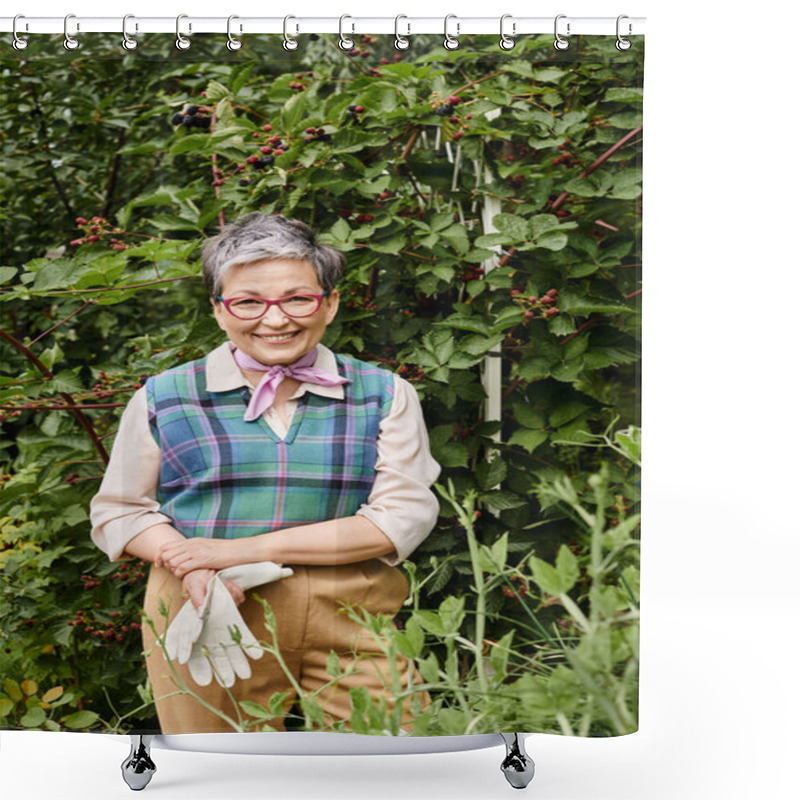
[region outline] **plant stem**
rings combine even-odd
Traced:
[[[90,298],[80,307],[78,309],[50,328],[42,333],[40,335],[30,342],[31,347],[47,335],[68,321],[94,302],[94,298]]]
[[[640,126],[627,134],[610,148],[583,172],[579,176],[580,179],[586,177],[594,171],[612,155],[623,146],[632,138],[642,130],[643,126]],[[564,202],[568,196],[567,191],[561,193],[557,199],[552,203],[549,210],[552,212],[558,209]]]
[[[474,513],[466,513],[474,511],[474,497],[470,495],[465,499],[466,511],[455,505],[455,497],[451,502],[457,512],[459,518],[466,530],[475,585],[476,594],[475,641],[481,644],[485,638],[486,620],[486,595],[485,582],[479,560],[479,547],[474,528]],[[483,692],[487,692],[489,687],[481,648],[476,644],[476,656],[475,663],[480,687]]]
[[[87,433],[105,464],[109,463],[109,456],[97,433],[89,420],[76,405],[71,395],[65,392],[58,392],[59,396],[63,398],[78,421]],[[52,379],[54,375],[29,348],[1,328],[0,337],[13,346],[47,378]]]

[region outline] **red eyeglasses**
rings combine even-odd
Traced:
[[[317,312],[321,305],[323,298],[329,294],[326,290],[320,294],[310,293],[295,294],[275,299],[249,296],[235,297],[226,299],[221,296],[216,296],[217,300],[223,303],[228,312],[239,319],[252,320],[258,319],[265,315],[272,305],[277,305],[286,316],[297,318],[308,317]]]

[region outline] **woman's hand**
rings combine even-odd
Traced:
[[[184,597],[190,599],[196,610],[200,609],[204,599],[209,581],[216,575],[216,571],[212,569],[197,569],[186,574],[182,581]],[[245,596],[241,588],[232,582],[223,581],[237,606],[244,602]]]
[[[237,540],[212,539],[204,538],[191,538],[167,543],[160,547],[154,563],[158,567],[164,566],[174,575],[178,578],[182,578],[192,571],[203,569],[218,570],[244,563],[238,555],[239,549]]]

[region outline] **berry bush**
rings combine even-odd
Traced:
[[[576,38],[568,51],[555,51],[550,36],[521,39],[512,53],[501,52],[494,37],[463,37],[461,49],[448,53],[436,37],[414,36],[410,49],[396,54],[390,37],[357,37],[357,47],[344,55],[333,37],[312,37],[288,54],[277,37],[249,37],[243,50],[230,54],[216,37],[198,37],[186,53],[153,36],[135,52],[122,54],[115,37],[97,35],[72,54],[59,54],[60,40],[36,39],[45,56],[28,60],[0,44],[5,103],[0,112],[3,169],[0,261],[0,571],[0,672],[7,682],[0,696],[0,725],[46,727],[77,722],[96,729],[126,730],[153,726],[138,634],[146,564],[108,561],[89,541],[88,504],[98,486],[123,405],[149,375],[203,354],[221,341],[200,281],[199,248],[226,222],[254,209],[302,219],[348,256],[340,310],[325,343],[397,372],[414,384],[423,402],[434,457],[441,463],[442,513],[435,531],[405,566],[414,591],[399,620],[401,649],[422,663],[438,705],[430,732],[477,731],[480,714],[497,726],[500,714],[484,708],[487,665],[523,698],[528,730],[605,735],[635,730],[638,498],[639,371],[642,43],[621,54],[610,37]],[[500,385],[503,411],[495,415],[486,402],[489,383]],[[455,684],[476,677],[474,703],[455,696]],[[595,662],[617,683],[601,689]]]

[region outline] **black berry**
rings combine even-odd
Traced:
[[[197,114],[199,110],[199,106],[195,105],[191,105],[185,110],[185,114],[190,115],[188,116],[193,116]]]
[[[442,117],[449,116],[453,111],[453,107],[449,105],[443,105],[434,110],[435,114]]]
[[[182,124],[184,117],[184,115],[180,113],[177,113],[172,116],[171,121],[171,125],[176,126]]]

